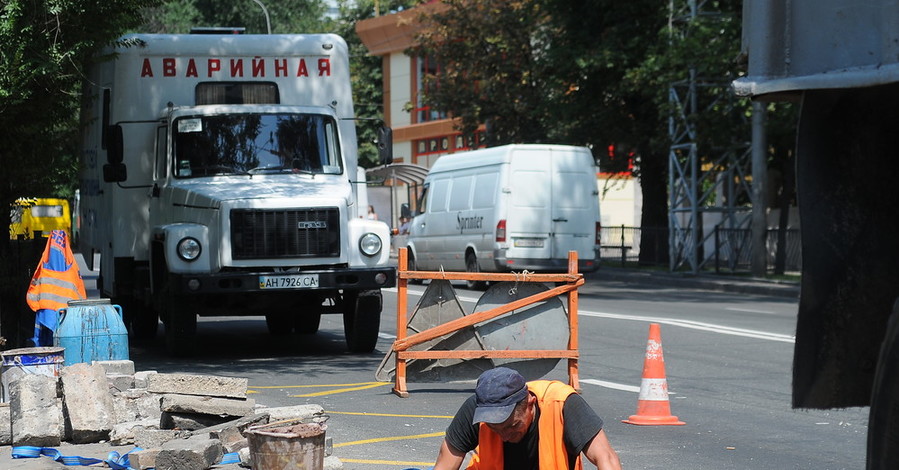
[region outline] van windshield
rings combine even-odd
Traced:
[[[173,174],[179,178],[191,178],[221,175],[272,173],[341,174],[343,169],[337,137],[336,123],[330,116],[309,114],[224,114],[220,115],[187,116],[176,119],[173,124],[174,159]]]

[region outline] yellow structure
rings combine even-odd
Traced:
[[[57,229],[66,231],[67,238],[71,239],[71,230],[72,220],[68,200],[60,198],[18,198],[10,209],[10,239],[16,239],[20,237],[31,240],[36,232],[41,232],[44,237],[49,236],[50,232]]]

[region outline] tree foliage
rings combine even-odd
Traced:
[[[740,48],[742,0],[708,0],[699,15],[690,15],[687,1],[663,2],[652,0],[517,0],[499,3],[488,0],[445,0],[446,9],[421,19],[426,26],[418,38],[418,45],[409,53],[434,59],[441,66],[435,74],[425,77],[428,104],[462,120],[462,132],[470,132],[480,123],[487,123],[489,145],[517,142],[550,142],[589,146],[604,171],[631,171],[640,178],[643,195],[642,227],[667,227],[668,201],[669,118],[679,109],[672,108],[669,91],[690,80],[699,85],[696,96],[701,111],[685,117],[697,131],[696,138],[702,157],[712,159],[723,150],[748,143],[749,133],[750,102],[734,98],[729,83],[743,71],[737,60]],[[772,107],[779,122],[789,122],[793,113]],[[610,158],[607,150],[610,145],[616,150]],[[665,242],[655,245],[666,251]],[[777,145],[790,141],[787,135]]]
[[[141,24],[140,10],[154,2],[131,0],[61,0],[55,1],[7,0],[3,5],[0,20],[0,128],[4,144],[0,150],[0,203],[6,208],[17,197],[33,195],[50,196],[70,196],[76,185],[78,145],[78,112],[83,63],[98,48],[112,42],[123,32]]]
[[[315,33],[330,32],[331,26],[325,16],[326,6],[322,0],[261,0],[262,6],[253,0],[182,0],[166,2],[147,11],[147,20],[141,32],[154,33],[185,34],[195,27],[244,27],[247,34],[266,34],[270,24],[272,34],[293,33]],[[265,14],[266,10],[268,14],[268,22]]]

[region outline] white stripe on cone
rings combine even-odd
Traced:
[[[668,388],[666,379],[650,378],[643,378],[641,381],[641,385],[638,400],[656,401],[668,401]]]

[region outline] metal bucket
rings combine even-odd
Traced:
[[[245,433],[248,440],[253,470],[322,470],[324,465],[325,443],[325,431],[327,427],[324,423],[303,423],[302,420],[295,419],[274,422],[269,424],[250,427]]]
[[[9,401],[9,388],[11,384],[11,377],[13,369],[17,369],[24,373],[29,374],[43,375],[53,377],[59,377],[64,360],[64,347],[35,347],[14,349],[0,352],[2,359],[2,367],[0,367],[0,397],[4,403]]]

